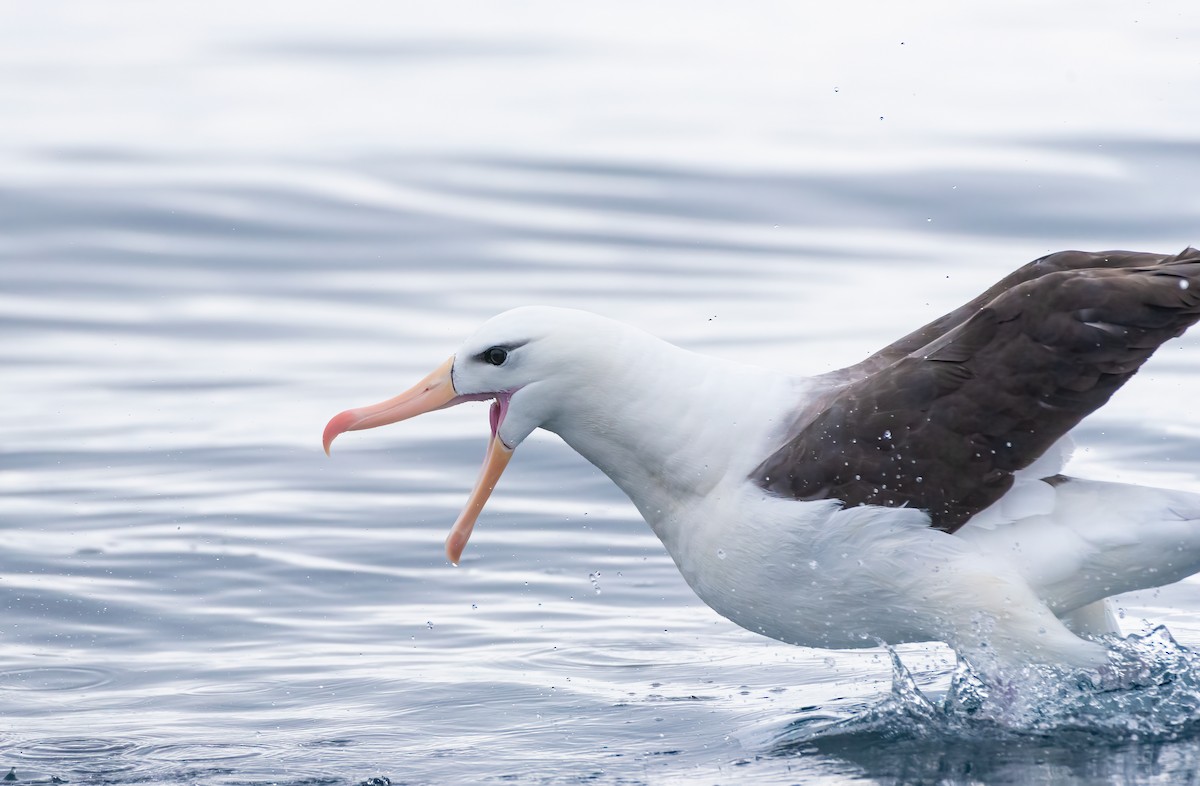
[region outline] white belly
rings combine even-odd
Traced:
[[[1014,662],[1031,660],[1095,662],[1097,646],[1071,635],[1016,572],[982,554],[969,542],[930,528],[924,515],[913,510],[861,507],[841,510],[836,503],[781,500],[745,490],[714,503],[671,513],[676,518],[652,522],[692,589],[714,610],[748,630],[792,644],[823,648],[852,648],[922,641],[944,641],[959,649],[1002,653]],[[675,537],[686,526],[688,537]]]

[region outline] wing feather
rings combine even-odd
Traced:
[[[911,506],[928,511],[934,527],[952,532],[1004,494],[1012,486],[1014,473],[1030,464],[1127,381],[1163,342],[1180,334],[1200,318],[1200,251],[1189,249],[1173,257],[1114,251],[1099,256],[1066,251],[1025,266],[964,307],[905,337],[861,364],[841,372],[842,384],[830,387],[819,406],[808,410],[795,436],[760,465],[752,477],[770,492],[799,499],[840,499],[847,505]]]

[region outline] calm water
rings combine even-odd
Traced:
[[[1199,15],[1187,1],[1104,11],[1086,3],[971,12],[953,3],[905,4],[903,10],[624,4],[419,7],[211,3],[202,8],[61,2],[10,8],[0,29],[0,547],[0,768],[26,780],[84,783],[562,783],[1183,783],[1200,763],[1200,739],[1189,722],[1119,733],[1122,707],[1094,726],[992,738],[903,718],[884,728],[794,740],[810,719],[853,719],[895,696],[886,652],[835,653],[787,647],[738,629],[698,603],[630,504],[596,471],[550,436],[531,438],[507,473],[457,570],[443,561],[442,540],[474,478],[488,433],[482,404],[339,440],[332,461],[319,450],[320,429],[336,411],[393,395],[437,365],[478,322],[513,305],[544,303],[594,309],[702,351],[818,373],[853,361],[975,294],[1015,266],[1054,249],[1127,247],[1172,252],[1200,240]],[[1200,490],[1200,337],[1176,341],[1079,434],[1075,473]],[[1181,644],[1200,645],[1200,581],[1123,599],[1127,633],[1165,622]],[[952,657],[933,645],[901,651],[918,685],[935,695],[949,685]]]

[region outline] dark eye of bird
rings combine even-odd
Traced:
[[[486,350],[483,354],[483,359],[489,364],[497,366],[502,365],[507,359],[508,355],[508,351],[501,347],[493,347]]]

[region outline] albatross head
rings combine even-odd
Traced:
[[[503,313],[486,322],[445,362],[410,389],[393,398],[374,405],[348,410],[333,417],[324,430],[323,443],[328,454],[332,440],[343,432],[385,425],[469,401],[491,400],[490,421],[492,435],[481,471],[466,505],[446,539],[446,556],[457,565],[478,517],[514,451],[530,433],[553,417],[560,402],[571,395],[569,391],[587,387],[589,378],[604,371],[596,353],[589,350],[605,345],[604,334],[616,329],[615,323],[585,312],[550,307],[525,307]]]

